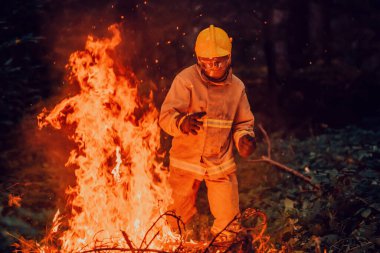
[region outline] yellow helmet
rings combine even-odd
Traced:
[[[210,58],[226,56],[231,54],[232,44],[232,38],[229,38],[227,34],[223,29],[210,25],[210,27],[205,29],[200,32],[196,40],[195,47],[195,52],[198,57]]]

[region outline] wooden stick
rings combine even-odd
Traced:
[[[135,253],[135,250],[132,243],[129,238],[126,232],[122,230],[121,231],[123,236],[131,250],[132,253]]]
[[[269,137],[266,131],[263,127],[261,123],[257,125],[259,126],[258,127],[264,135],[267,145],[267,155],[270,160],[271,158],[271,142]]]
[[[150,231],[153,229],[158,222],[160,220],[166,216],[169,216],[174,218],[177,220],[177,224],[180,236],[182,239],[182,235],[181,224],[183,228],[185,226],[184,223],[179,216],[178,216],[172,211],[167,211],[159,216],[156,220],[147,231],[145,234],[143,239],[140,245],[139,249],[141,249]],[[157,237],[158,233],[155,234],[155,235],[148,244],[145,243],[147,245],[145,249],[147,249],[154,239]],[[182,241],[181,239],[180,243],[175,251],[178,251],[182,246]]]
[[[256,163],[261,162],[265,162],[273,165],[291,174],[300,178],[305,181],[309,184],[315,189],[320,190],[320,186],[316,184],[312,183],[312,179],[309,177],[305,176],[301,173],[285,165],[271,159],[271,142],[269,137],[266,131],[263,127],[262,124],[258,124],[258,127],[263,134],[266,142],[267,144],[267,156],[262,156],[261,159],[248,160],[248,162]]]
[[[77,252],[80,253],[88,253],[93,252],[110,251],[118,251],[125,252],[132,251],[131,249],[127,248],[108,247],[103,247],[105,248],[98,248],[90,250],[83,251]],[[170,253],[165,251],[153,249],[134,249],[135,251],[140,252],[151,252],[166,253]]]
[[[271,159],[266,156],[262,156],[262,158],[261,159],[249,160],[247,161],[253,163],[266,162],[275,166],[291,174],[300,178],[305,181],[316,189],[319,190],[320,190],[320,186],[316,184],[312,183],[311,178],[306,176],[305,176],[299,172],[289,167]]]

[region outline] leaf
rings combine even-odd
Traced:
[[[365,210],[361,212],[361,216],[364,218],[366,218],[371,214],[371,210],[372,209],[369,208],[365,209]]]
[[[294,203],[296,203],[292,200],[288,198],[287,197],[284,201],[285,211],[286,212],[294,209]]]

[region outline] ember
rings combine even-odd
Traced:
[[[15,196],[11,194],[9,194],[8,197],[8,206],[12,206],[19,207],[21,206],[21,200],[22,200],[20,196]]]

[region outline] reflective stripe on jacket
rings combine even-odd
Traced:
[[[240,137],[246,134],[254,136],[253,130],[254,118],[248,101],[243,82],[234,75],[233,76],[231,68],[227,79],[221,83],[211,83],[202,73],[198,65],[192,65],[182,71],[176,76],[168,93],[162,105],[160,114],[159,123],[163,130],[174,137],[172,143],[172,147],[170,151],[170,166],[175,169],[200,179],[206,176],[212,178],[216,178],[223,175],[228,175],[236,170],[236,166],[233,155],[233,143],[237,144]],[[197,135],[187,135],[182,133],[178,126],[179,117],[180,113],[192,113],[206,111],[206,115],[202,118],[203,124]]]

